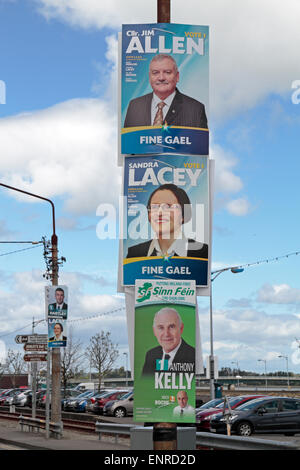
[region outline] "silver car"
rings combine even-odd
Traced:
[[[122,399],[115,401],[110,408],[108,413],[114,416],[119,418],[134,414],[133,413],[133,402],[134,396],[133,391],[130,391],[130,392],[123,396]]]
[[[12,404],[16,405],[17,406],[28,406],[28,395],[32,393],[32,391],[30,390],[26,390],[18,394],[13,397]]]

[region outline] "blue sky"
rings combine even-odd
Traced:
[[[93,0],[0,0],[0,79],[6,84],[6,104],[0,104],[0,181],[49,198],[55,202],[60,255],[68,258],[61,271],[60,282],[69,286],[74,335],[86,343],[96,330],[109,329],[121,352],[119,365],[125,365],[122,353],[128,351],[124,298],[117,290],[118,240],[98,240],[95,230],[100,219],[96,211],[100,203],[108,203],[117,208],[121,185],[121,170],[117,166],[117,35],[122,23],[150,23],[156,21],[156,1],[141,5],[137,0],[116,0],[107,4]],[[189,0],[183,12],[179,0],[172,0],[172,19],[176,23],[210,25],[210,100],[211,156],[216,161],[213,241],[213,269],[276,258],[299,250],[298,194],[300,105],[292,104],[292,81],[300,79],[298,18],[300,7],[296,0],[286,0],[284,12],[279,0],[249,1],[230,0],[222,5],[216,0],[200,7],[196,0]],[[267,359],[267,370],[283,370],[285,366],[277,355],[289,355],[291,370],[300,373],[300,365],[295,340],[300,338],[300,290],[298,273],[300,254],[272,262],[264,262],[248,268],[241,274],[224,273],[213,283],[214,328],[215,350],[221,367],[238,360],[241,368],[264,372],[258,358]],[[45,268],[41,247],[12,255],[0,256],[0,298],[2,306],[0,317],[0,340],[3,346],[17,348],[12,332],[30,323],[33,317],[43,318],[45,281],[42,276]],[[38,240],[51,235],[51,213],[49,204],[17,196],[4,189],[0,191],[0,240]],[[201,333],[204,357],[209,353],[209,300],[203,296],[199,301]],[[24,246],[0,244],[0,255]],[[83,320],[96,314],[103,315],[93,320]],[[120,309],[109,316],[104,313]]]

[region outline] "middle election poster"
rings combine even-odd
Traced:
[[[195,386],[196,346],[195,330],[196,324],[195,312],[196,308],[196,287],[194,281],[159,281],[137,280],[135,294],[135,324],[134,367],[135,386],[134,407],[134,420],[138,422],[162,422],[195,423],[195,404],[196,390]]]
[[[210,218],[209,195],[209,176],[208,157],[184,155],[161,155],[153,156],[126,157],[124,167],[124,196],[123,219],[123,286],[135,285],[135,279],[162,279],[195,280],[197,286],[203,287],[208,285],[209,262]]]

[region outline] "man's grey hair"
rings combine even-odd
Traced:
[[[178,68],[177,64],[175,60],[171,55],[165,54],[158,54],[154,56],[150,62],[149,68],[153,62],[160,61],[167,59],[170,59],[173,63],[175,71],[176,74],[178,72]]]
[[[167,307],[165,307],[163,308],[157,312],[156,313],[153,320],[153,326],[155,326],[156,320],[158,316],[168,313],[172,313],[175,314],[178,320],[179,324],[179,326],[181,326],[183,322],[179,314],[176,309]]]

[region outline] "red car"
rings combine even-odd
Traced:
[[[108,401],[113,400],[119,400],[123,397],[122,396],[129,392],[127,391],[129,390],[120,390],[116,391],[108,392],[106,394],[100,397],[96,398],[93,408],[93,412],[97,414],[103,414],[103,410],[104,406]]]
[[[196,414],[196,427],[198,431],[210,432],[210,421],[213,416],[218,413],[222,412],[224,405],[224,398],[221,403],[215,407],[206,409],[202,411],[200,409]],[[237,396],[229,398],[229,402],[231,409],[234,409],[246,402],[257,398],[264,397],[264,395],[250,395],[246,396]]]

